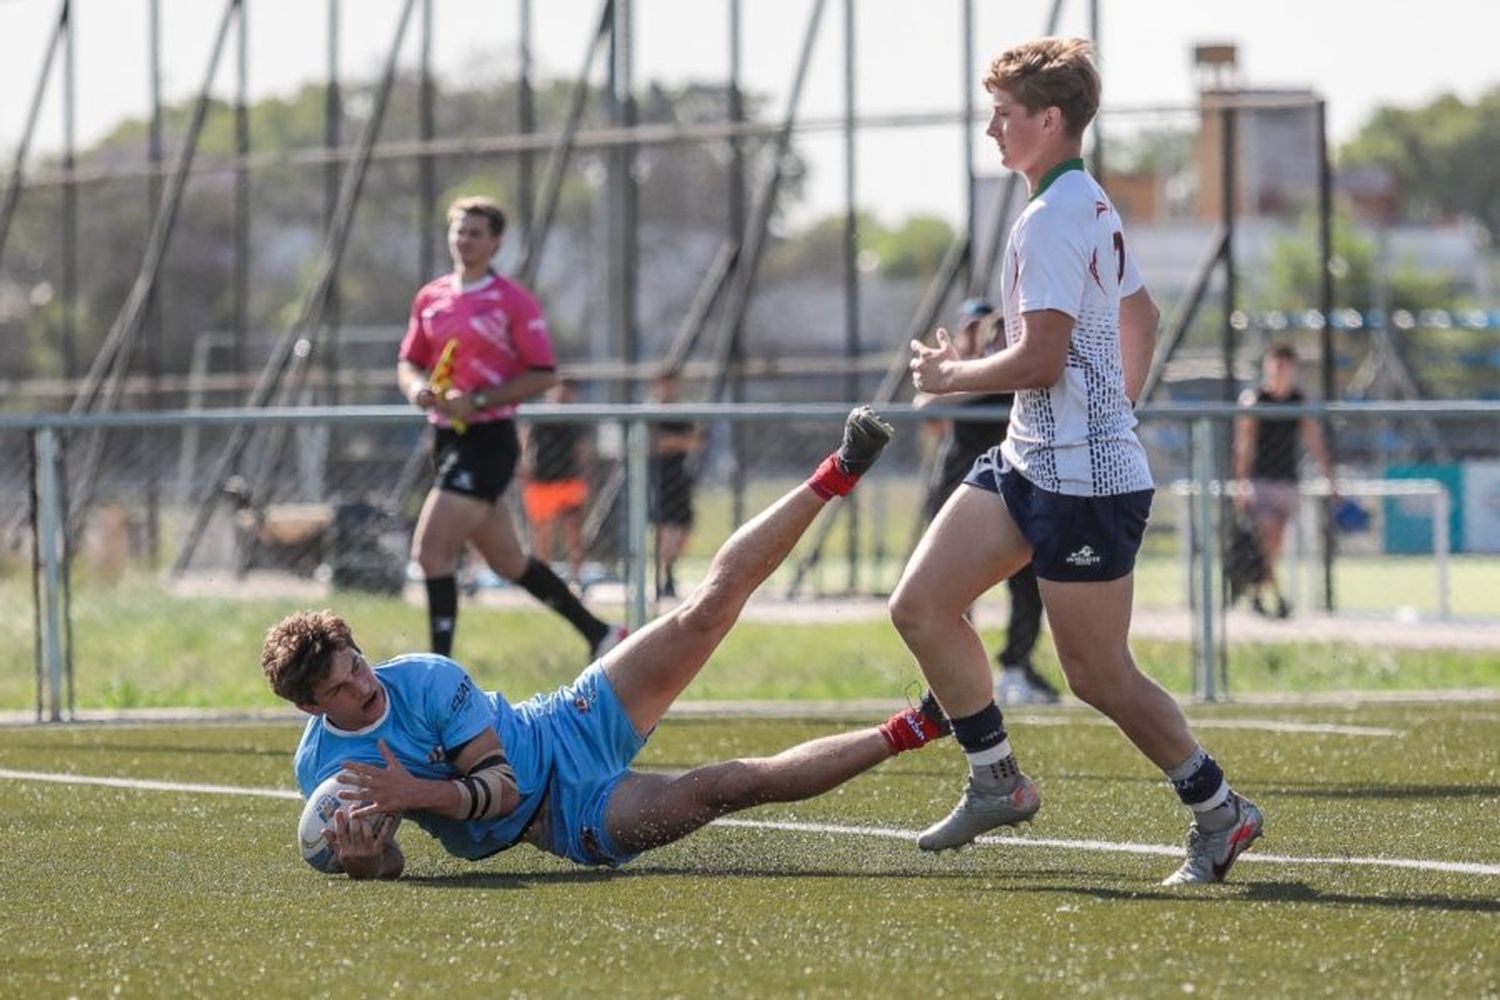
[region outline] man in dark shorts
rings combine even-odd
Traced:
[[[1273,416],[1263,411],[1238,418],[1235,423],[1233,455],[1235,476],[1241,488],[1233,496],[1237,510],[1252,519],[1261,548],[1260,574],[1251,599],[1255,612],[1285,619],[1292,611],[1276,580],[1276,570],[1287,527],[1296,514],[1300,502],[1299,471],[1302,443],[1306,443],[1328,479],[1331,494],[1335,496],[1333,468],[1318,422],[1307,415]],[[1239,404],[1247,409],[1303,404],[1306,398],[1298,385],[1299,361],[1295,348],[1289,343],[1274,343],[1263,356],[1261,384],[1242,393]]]
[[[562,535],[573,583],[582,584],[583,544],[583,518],[589,495],[588,475],[591,455],[589,427],[585,424],[549,422],[527,424],[523,429],[523,502],[531,528],[534,547],[542,559],[553,560],[559,530]],[[571,381],[563,378],[546,394],[549,402],[566,405],[576,399],[576,385]]]
[[[675,566],[686,546],[694,521],[693,495],[694,489],[693,459],[701,446],[701,430],[697,425],[686,421],[662,421],[653,426],[650,469],[651,519],[656,531],[656,584],[658,597],[677,597]],[[658,379],[655,391],[656,401],[664,403],[678,402],[680,390],[677,375],[668,373]]]
[[[537,302],[527,290],[490,269],[505,227],[505,215],[493,199],[465,196],[449,206],[448,242],[455,270],[425,285],[416,295],[399,356],[398,383],[405,397],[427,412],[436,430],[432,456],[436,479],[424,503],[413,540],[412,557],[421,566],[426,583],[432,651],[448,656],[452,649],[457,613],[456,568],[465,545],[472,543],[496,574],[517,584],[567,620],[585,639],[595,660],[625,636],[625,630],[593,616],[551,568],[525,551],[503,496],[513,477],[519,456],[519,440],[513,418],[520,403],[547,391],[557,381],[551,341]],[[448,344],[455,344],[446,373],[440,370]]]
[[[1006,579],[1009,601],[1005,646],[995,656],[1001,671],[995,682],[996,700],[1003,704],[1055,703],[1060,700],[1058,691],[1035,668],[1031,657],[1040,633],[1043,605],[1035,573],[1030,562]],[[938,475],[923,504],[928,523],[935,519],[945,502],[962,484],[977,460],[1005,438],[1008,420],[962,419],[951,421],[939,453]],[[975,358],[982,356],[1003,332],[1003,322],[989,302],[981,299],[967,299],[960,307],[961,324],[953,342],[960,357]],[[1014,392],[981,394],[957,393],[942,397],[919,392],[914,404],[919,408],[937,403],[984,407],[1012,406]]]

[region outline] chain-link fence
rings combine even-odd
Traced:
[[[170,596],[200,610],[169,626],[205,656],[225,655],[213,622],[221,602],[263,599],[333,602],[348,596],[422,604],[422,582],[407,556],[416,515],[431,480],[425,425],[413,410],[372,406],[364,409],[118,415],[111,418],[14,418],[0,436],[3,451],[5,631],[14,655],[0,694],[13,709],[31,702],[50,713],[68,703],[70,670],[89,670],[90,650],[148,648],[142,611]],[[1379,641],[1388,633],[1441,646],[1466,632],[1500,641],[1500,458],[1493,430],[1500,404],[1375,406],[1280,403],[1281,409],[1223,406],[1142,410],[1141,428],[1159,488],[1136,570],[1137,633],[1194,644],[1202,670],[1201,692],[1212,696],[1226,645],[1238,641]],[[638,622],[693,586],[732,529],[803,478],[838,441],[842,406],[620,406],[556,403],[527,408],[521,476],[504,498],[538,550],[595,606]],[[793,601],[811,618],[860,606],[877,618],[880,598],[892,590],[926,520],[940,429],[919,430],[939,417],[996,418],[1001,411],[892,409],[898,439],[850,500],[834,505],[762,591],[761,602]],[[471,552],[459,573],[471,601],[521,595]],[[1419,437],[1422,424],[1440,427],[1451,452],[1417,459],[1393,443]],[[1293,477],[1271,476],[1247,454],[1270,440],[1292,452],[1268,457]],[[1328,481],[1307,441],[1320,439],[1335,475]]]

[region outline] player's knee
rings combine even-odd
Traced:
[[[920,638],[936,619],[937,609],[932,606],[932,602],[916,588],[907,586],[904,581],[892,595],[888,603],[888,612],[893,625],[905,639]]]
[[[1064,661],[1063,672],[1069,691],[1082,702],[1102,711],[1108,696],[1108,686],[1100,683],[1094,676],[1087,671],[1076,667],[1071,668]]]
[[[1113,716],[1113,709],[1125,699],[1133,697],[1132,674],[1137,673],[1127,657],[1121,662],[1101,658],[1097,653],[1089,660],[1073,654],[1064,648],[1058,648],[1058,655],[1065,679],[1072,694],[1080,700],[1107,715]]]
[[[684,627],[699,635],[726,633],[733,625],[738,615],[740,602],[721,578],[712,576],[694,590],[673,613]]]
[[[725,762],[718,767],[711,789],[712,807],[716,813],[729,812],[762,804],[765,800],[761,769],[749,760],[739,759]]]
[[[452,574],[456,565],[456,555],[450,555],[440,546],[417,535],[413,540],[411,548],[411,559],[419,565],[427,578]]]

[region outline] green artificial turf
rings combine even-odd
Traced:
[[[950,744],[902,756],[818,800],[738,814],[752,824],[791,820],[840,828],[801,832],[755,826],[712,827],[613,872],[582,869],[523,847],[476,864],[449,858],[413,825],[403,829],[408,877],[376,885],[317,875],[295,856],[295,800],[0,779],[0,923],[6,996],[729,996],[834,995],[1031,996],[1488,996],[1500,991],[1500,853],[1492,836],[1494,804],[1500,796],[1500,704],[1193,708],[1199,736],[1268,815],[1258,863],[1243,860],[1225,886],[1165,889],[1156,883],[1176,862],[1142,850],[1180,845],[1186,817],[1153,769],[1112,729],[1081,709],[1014,711],[1007,717],[1023,766],[1039,780],[1046,805],[1021,843],[990,844],[934,859],[918,852],[908,837],[952,805],[964,767]],[[0,768],[289,790],[292,725],[80,726],[0,728]],[[804,739],[871,721],[851,719],[667,719],[641,756],[640,767],[674,769],[738,755],[767,754]],[[1479,874],[1340,862],[1363,856],[1480,864]]]

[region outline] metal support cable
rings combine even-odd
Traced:
[[[91,410],[104,380],[115,368],[120,357],[129,358],[128,346],[138,329],[147,301],[159,275],[162,261],[172,233],[201,131],[211,99],[210,93],[228,34],[229,26],[243,0],[227,0],[198,97],[185,137],[177,155],[147,242],[142,262],[125,304],[115,319],[70,410],[73,414]]]
[[[1138,405],[1148,402],[1163,379],[1164,370],[1183,342],[1195,319],[1215,270],[1224,257],[1228,233],[1222,226],[1216,229],[1194,271],[1184,295],[1179,299],[1165,336],[1158,341],[1149,370],[1140,394]]]
[[[784,161],[788,155],[803,91],[826,0],[814,0],[804,35],[802,48],[791,88],[772,152],[771,168],[758,193],[754,213],[743,242],[721,321],[719,341],[715,351],[716,371],[707,394],[710,401],[723,398],[731,368],[730,361],[735,355],[760,259],[763,253],[782,178]]]
[[[76,414],[93,410],[104,392],[104,409],[113,409],[118,403],[125,375],[157,283],[176,220],[210,100],[210,93],[232,21],[240,10],[243,0],[227,0],[190,123],[147,239],[146,251],[125,303],[114,320],[68,412]],[[79,469],[78,483],[68,519],[67,537],[75,539],[91,506],[103,455],[106,433],[94,432],[90,437]]]
[[[904,337],[893,352],[890,366],[874,397],[876,404],[892,402],[906,381],[909,355],[907,345],[910,340],[923,339],[935,320],[969,256],[970,243],[968,233],[963,231],[956,234],[914,315]],[[819,564],[825,544],[846,505],[838,505],[828,517],[822,519],[817,526],[807,553],[796,565],[786,592],[789,598],[799,594],[808,573]]]
[[[406,0],[401,11],[375,108],[359,143],[359,154],[349,163],[340,190],[339,199],[315,269],[315,276],[295,323],[280,339],[250,394],[245,406],[256,409],[265,406],[297,352],[310,353],[312,345],[306,338],[306,331],[319,329],[318,324],[343,255],[354,213],[394,79],[397,59],[416,0]],[[187,567],[213,513],[224,484],[243,453],[249,438],[249,428],[243,424],[233,427],[229,440],[220,452],[204,496],[173,567],[173,575],[180,575]]]
[[[70,0],[62,0],[51,37],[48,42],[40,71],[17,149],[3,201],[0,205],[0,260],[3,255],[14,214],[23,185],[24,166],[36,128],[53,61],[64,33],[69,30]]]
[[[282,407],[293,405],[305,394],[314,358],[321,352],[331,335],[331,326],[322,321],[342,257],[370,160],[369,155],[383,125],[397,73],[397,62],[415,0],[409,0],[390,47],[374,107],[357,146],[364,155],[351,161],[342,182],[339,201],[324,246],[319,278],[296,325],[289,333],[296,334],[293,350],[284,368],[275,405]],[[270,428],[255,471],[250,478],[250,509],[258,520],[270,501],[274,479],[283,456],[288,428]],[[237,570],[243,574],[254,554],[255,538],[241,538]]]
[[[614,21],[614,0],[604,0],[594,34],[590,39],[581,67],[570,94],[568,111],[563,130],[556,138],[549,156],[533,229],[526,233],[526,242],[516,273],[518,281],[526,285],[533,284],[560,195],[563,173],[574,146],[589,90],[588,77],[601,45],[609,37]]]

